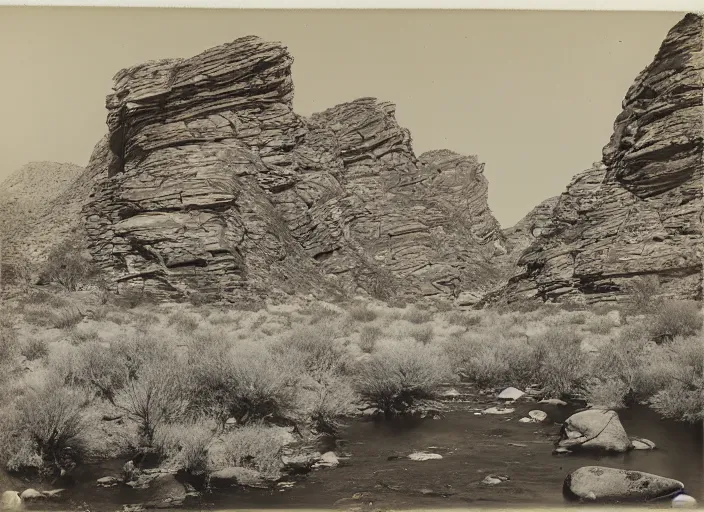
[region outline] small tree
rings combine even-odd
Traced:
[[[46,281],[58,283],[69,291],[75,291],[77,287],[95,274],[95,270],[92,264],[84,255],[77,240],[73,239],[68,239],[58,245],[49,253],[46,264],[44,268],[43,275]]]

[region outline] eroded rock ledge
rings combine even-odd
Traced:
[[[503,251],[504,237],[487,204],[487,182],[482,173],[483,165],[475,158],[439,150],[415,157],[409,132],[397,124],[394,105],[365,97],[305,118],[293,112],[292,58],[284,46],[249,36],[206,51],[196,57],[149,62],[120,71],[114,78],[114,93],[106,98],[108,137],[97,146],[88,168],[99,179],[84,212],[90,248],[96,261],[122,287],[137,287],[161,294],[217,293],[227,295],[270,294],[277,290],[290,293],[368,293],[379,297],[443,295],[457,297],[464,291],[490,289],[502,278],[490,259]]]

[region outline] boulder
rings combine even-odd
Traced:
[[[10,491],[4,491],[0,497],[0,510],[19,510],[22,506],[22,500],[18,492],[8,490]]]
[[[543,399],[539,401],[539,403],[551,405],[564,406],[568,404],[564,401],[559,399],[553,398],[549,398],[551,399]]]
[[[20,495],[20,498],[24,501],[32,501],[43,500],[47,498],[43,493],[31,488],[24,490]]]
[[[252,469],[241,467],[228,467],[210,474],[210,483],[212,487],[219,488],[224,488],[236,486],[259,488],[267,488],[268,485],[262,475],[257,471]]]
[[[306,473],[310,471],[321,456],[319,453],[305,453],[289,456],[282,456],[283,470],[290,473]]]
[[[161,508],[180,507],[184,502],[187,496],[187,491],[185,486],[176,479],[175,475],[167,473],[156,475],[149,486],[149,494],[150,500],[145,505],[150,508]]]
[[[499,399],[502,400],[512,401],[520,398],[526,394],[522,391],[514,387],[508,387],[501,392],[498,396]]]
[[[684,486],[682,482],[649,473],[597,466],[584,466],[570,473],[564,481],[563,492],[568,499],[596,502],[618,502],[647,501],[672,495],[682,490]]]
[[[107,476],[105,477],[99,478],[96,482],[99,487],[114,487],[120,484],[122,480],[116,477],[112,476]]]
[[[536,422],[543,422],[547,420],[548,419],[548,415],[544,411],[538,410],[533,410],[529,412],[529,417]]]
[[[607,410],[592,409],[579,412],[569,417],[563,424],[559,446],[574,449],[590,449],[611,452],[625,452],[632,449],[632,444],[625,431],[615,411]]]
[[[334,467],[339,465],[339,459],[335,453],[330,451],[323,454],[319,457],[314,466],[318,468],[321,467]]]

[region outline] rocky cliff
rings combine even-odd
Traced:
[[[417,157],[413,152],[410,133],[396,122],[394,105],[365,97],[305,118],[293,112],[292,58],[284,46],[249,36],[209,50],[192,58],[148,62],[119,72],[114,79],[114,93],[106,98],[108,137],[97,146],[88,168],[98,183],[84,210],[89,246],[96,261],[122,287],[134,286],[162,294],[223,293],[236,296],[272,294],[274,290],[301,293],[368,293],[381,297],[443,295],[457,297],[464,291],[495,287],[501,278],[491,259],[504,251],[504,236],[487,205],[487,184],[480,161],[447,151],[433,151]]]
[[[642,71],[626,94],[622,111],[615,121],[613,135],[603,150],[603,160],[587,171],[576,176],[558,200],[548,227],[519,258],[519,270],[502,294],[510,301],[538,298],[544,300],[591,302],[618,299],[631,279],[638,276],[655,275],[660,278],[664,295],[677,298],[702,298],[702,177],[704,172],[702,135],[704,50],[702,33],[703,23],[701,15],[688,14],[667,35],[652,63]]]

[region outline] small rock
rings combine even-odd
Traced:
[[[671,504],[672,508],[697,508],[697,503],[696,499],[688,495],[684,494],[679,494],[672,500]]]
[[[314,465],[315,468],[324,467],[334,467],[339,465],[339,459],[335,453],[330,451],[323,454],[320,457]]]
[[[486,485],[497,485],[508,480],[508,477],[500,475],[489,475],[483,479],[482,483]]]
[[[0,510],[19,510],[22,506],[22,500],[19,493],[15,491],[4,491],[0,498]]]
[[[558,455],[566,455],[571,453],[572,452],[568,449],[563,447],[557,447],[553,452],[553,454]]]
[[[97,483],[99,487],[114,487],[118,485],[121,481],[119,478],[112,476],[105,476],[107,477],[98,478]]]
[[[522,443],[508,443],[509,446],[511,446],[525,448],[527,447],[527,445]]]
[[[515,411],[515,409],[511,408],[502,408],[492,407],[483,411],[484,414],[498,415],[505,414],[509,414]]]
[[[55,499],[60,498],[63,493],[64,493],[65,489],[53,489],[55,490],[45,491],[42,493],[49,499]]]
[[[529,412],[529,417],[537,422],[542,422],[546,421],[548,417],[546,413],[544,411],[538,410],[533,410]]]
[[[538,402],[539,403],[547,404],[550,405],[565,406],[568,404],[567,403],[559,399],[553,398],[549,399],[543,399]]]
[[[443,458],[441,455],[433,453],[421,452],[415,452],[408,455],[409,460],[417,461],[438,460]]]
[[[656,448],[656,444],[651,441],[643,438],[631,438],[631,442],[635,450],[651,450]]]
[[[501,392],[498,396],[499,399],[504,400],[516,400],[522,397],[522,396],[526,394],[522,391],[514,387],[508,387]]]
[[[268,486],[260,473],[254,470],[242,467],[228,467],[210,474],[210,482],[213,487],[220,488],[230,487],[239,485],[240,486],[258,488],[267,488]]]
[[[31,489],[27,489],[20,494],[20,498],[24,501],[31,501],[42,500],[46,498],[44,494],[34,489],[29,488]]]
[[[440,395],[443,397],[449,398],[453,397],[457,397],[461,395],[461,393],[455,389],[451,389],[447,390]]]
[[[534,421],[532,418],[524,417],[518,420],[521,423],[533,423]]]
[[[237,424],[237,420],[233,417],[231,417],[226,420],[225,425],[229,427],[234,426]]]

